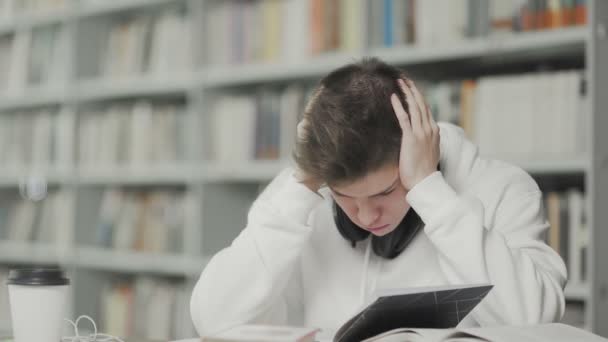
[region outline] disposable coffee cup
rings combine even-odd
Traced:
[[[56,342],[61,341],[62,330],[66,309],[68,289],[70,281],[61,269],[37,269],[18,269],[9,271],[8,283],[9,296],[14,342]]]

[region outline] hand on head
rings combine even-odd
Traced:
[[[432,173],[436,171],[439,160],[439,128],[433,117],[431,112],[426,104],[422,95],[411,80],[398,79],[398,83],[401,90],[405,95],[409,111],[408,114],[404,109],[396,94],[391,94],[391,102],[403,133],[399,161],[399,170],[401,182],[407,190],[410,190],[417,184]]]

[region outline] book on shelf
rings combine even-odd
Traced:
[[[295,139],[295,130],[305,103],[306,91],[304,87],[296,85],[291,85],[283,89],[265,88],[254,91],[255,95],[233,94],[220,96],[215,99],[211,114],[209,159],[219,163],[232,164],[254,160],[273,160],[289,158]]]
[[[590,116],[583,72],[576,70],[530,73],[508,76],[487,76],[472,80],[459,80],[436,83],[420,82],[435,118],[439,121],[449,122],[460,125],[471,140],[478,145],[483,156],[502,159],[518,163],[530,161],[559,161],[565,158],[579,159],[588,152],[586,136]],[[231,94],[218,96],[211,112],[210,158],[219,162],[234,162],[262,159],[288,158],[293,145],[294,129],[308,95],[303,87],[293,85],[278,91],[263,89],[253,95]],[[518,139],[513,140],[509,132],[518,131]]]
[[[191,290],[182,282],[174,281],[157,277],[147,276],[137,276],[132,279],[108,279],[103,287],[100,311],[102,326],[100,330],[112,335],[125,338],[132,337],[166,341],[175,338],[182,330],[185,321],[189,321],[188,317],[184,315],[185,308],[189,307],[189,295]]]
[[[281,61],[285,63],[299,62],[320,54],[338,52],[357,52],[367,48],[404,46],[410,44],[420,45],[451,44],[467,39],[495,34],[546,29],[553,29],[586,24],[586,1],[536,0],[455,0],[446,2],[439,0],[308,0],[296,1],[258,0],[245,2],[230,1],[216,2],[209,5],[205,18],[206,25],[207,59],[210,65],[241,64],[260,62]]]
[[[278,140],[279,148],[279,157],[282,159],[287,159],[291,157],[291,154],[295,145],[295,136],[294,129],[302,118],[304,109],[308,96],[305,89],[300,84],[293,84],[286,87],[280,98],[280,124],[278,125],[280,132]]]
[[[26,31],[19,31],[14,34],[8,47],[10,54],[8,58],[2,62],[6,63],[9,66],[6,87],[2,92],[9,96],[18,96],[22,94],[26,88],[27,72],[27,66],[28,57],[30,54],[31,31],[24,30]],[[3,46],[3,48],[7,48],[7,46]]]
[[[94,108],[87,109],[79,116],[78,131],[79,136],[78,155],[79,166],[88,167],[101,166],[110,167],[125,166],[134,167],[150,165],[164,165],[174,162],[185,161],[188,143],[186,131],[188,126],[185,110],[182,105],[167,103],[153,103],[146,101],[138,101],[132,104],[118,103],[109,104],[106,108]]]
[[[61,246],[66,246],[70,240],[70,207],[72,199],[72,194],[64,190],[51,191],[43,200],[37,202],[30,200],[18,198],[3,198],[2,202],[5,209],[0,212],[0,237],[3,241],[26,242],[33,242]]]
[[[71,159],[71,150],[69,146],[71,137],[71,121],[69,110],[63,109],[59,111],[54,108],[39,108],[41,109],[1,113],[0,118],[0,158],[6,171],[12,170],[22,172],[29,169],[33,171],[43,173],[52,168],[69,163]]]
[[[10,311],[8,291],[8,287],[5,285],[8,280],[8,268],[0,267],[0,284],[3,284],[0,287],[0,336],[2,336],[2,332],[8,332],[12,330],[12,321]]]
[[[568,284],[576,286],[586,283],[587,277],[587,253],[589,242],[589,234],[587,224],[587,212],[586,197],[579,189],[571,189],[565,192],[549,191],[545,197],[545,207],[550,227],[548,232],[547,243],[556,251],[561,255],[565,262],[568,270]]]
[[[255,136],[254,155],[254,159],[279,159],[280,135],[280,114],[281,108],[280,95],[270,90],[265,89],[261,89],[256,102],[256,118],[254,136]]]
[[[516,31],[525,31],[551,29],[587,24],[587,0],[528,0],[526,1],[518,1],[506,2],[500,5],[504,12],[502,12],[503,18],[509,14],[509,6],[512,14],[512,29]],[[493,21],[492,24],[497,26],[497,22]]]
[[[176,9],[171,9],[166,11],[156,20],[154,28],[150,60],[148,68],[150,73],[164,75],[174,72],[184,72],[194,68],[194,55],[193,46],[195,46],[195,41],[193,34],[192,18],[183,11]]]
[[[65,81],[67,42],[67,37],[59,25],[49,25],[29,30],[20,30],[4,36],[0,40],[0,71],[3,81],[0,92],[6,96],[22,96],[30,89],[55,89],[64,85]]]
[[[73,196],[70,192],[59,190],[51,193],[48,198],[42,201],[42,206],[38,222],[38,229],[34,237],[34,241],[45,243],[65,245],[69,244],[71,240],[70,222],[72,213],[71,208],[74,200]]]
[[[362,50],[366,41],[366,32],[365,27],[366,19],[365,0],[339,0],[338,11],[339,22],[338,33],[338,47],[339,51],[353,52],[357,52]],[[396,38],[400,32],[395,34]]]
[[[103,194],[99,210],[99,215],[96,233],[96,244],[103,247],[121,250],[131,250],[155,253],[179,253],[182,249],[186,207],[192,199],[188,193],[157,190],[159,191],[142,192],[122,191],[118,189],[106,189]]]
[[[122,18],[112,23],[109,30],[102,57],[101,76],[107,78],[119,78],[139,75],[166,76],[176,72],[184,72],[192,69],[194,63],[192,47],[194,43],[192,32],[192,22],[190,17],[181,7],[169,7],[157,15],[144,14],[134,15]]]
[[[22,200],[17,202],[14,208],[13,214],[8,223],[7,228],[8,235],[7,239],[11,241],[29,241],[33,240],[35,224],[35,218],[36,220],[38,206],[35,202],[27,200]]]
[[[589,125],[589,106],[586,93],[583,72],[577,70],[552,72],[530,73],[505,76],[485,76],[474,80],[450,81],[423,86],[433,113],[438,120],[451,122],[460,125],[471,140],[479,147],[482,156],[503,159],[517,163],[531,161],[562,161],[566,159],[579,159],[588,153],[586,133]],[[513,139],[512,132],[517,132],[517,139]]]
[[[284,7],[282,22],[292,23],[291,25],[279,27],[281,29],[280,42],[277,43],[281,60],[296,62],[304,60],[309,54],[308,45],[303,42],[310,41],[309,33],[306,29],[309,18],[308,11],[308,5],[306,1],[292,0],[285,0],[283,5]],[[251,56],[246,56],[245,51],[251,50],[246,42],[235,40],[233,42],[235,51],[234,55],[245,61],[252,60]],[[242,27],[236,27],[236,32],[242,32],[243,27],[250,27],[249,22],[244,22]],[[244,39],[246,35],[233,33],[237,38]],[[251,17],[250,12],[247,16]],[[238,58],[235,62],[239,62]]]
[[[31,87],[56,87],[64,81],[66,66],[65,65],[67,50],[67,37],[59,26],[44,26],[33,30],[32,34],[28,67],[27,84]]]
[[[11,59],[13,45],[13,38],[9,35],[2,35],[0,38],[0,93],[8,92],[10,76],[12,72]]]
[[[469,9],[466,0],[451,1],[447,4],[439,0],[433,0],[429,1],[415,1],[414,9],[415,33],[414,43],[422,45],[447,44],[457,42],[464,39],[470,30],[467,25],[474,20],[469,18]]]
[[[105,53],[104,65],[102,69],[102,73],[104,77],[113,78],[139,74],[144,71],[144,65],[148,46],[146,46],[147,41],[146,36],[150,30],[152,18],[146,15],[141,15],[133,17],[122,18],[112,26],[108,35],[107,48],[101,51]]]
[[[225,164],[234,163],[252,160],[254,155],[255,132],[256,106],[255,97],[242,95],[223,95],[215,101],[211,110],[210,125],[211,130],[209,136],[211,139],[209,146],[209,159]]]

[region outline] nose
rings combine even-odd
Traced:
[[[358,218],[361,224],[366,227],[370,227],[374,222],[376,222],[380,215],[380,209],[370,203],[360,203],[358,209]]]

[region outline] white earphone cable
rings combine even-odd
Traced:
[[[93,319],[86,315],[82,315],[77,318],[75,322],[68,319],[64,319],[71,324],[74,330],[74,336],[66,336],[62,337],[62,342],[120,342],[124,342],[123,340],[117,337],[111,335],[99,333],[97,331],[97,327]],[[93,333],[87,336],[81,336],[79,330],[79,324],[82,319],[90,321],[93,327]]]

